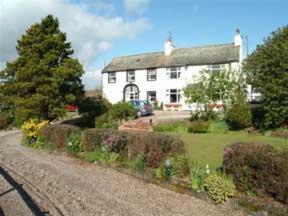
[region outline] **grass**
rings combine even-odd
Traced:
[[[229,132],[226,134],[180,134],[185,144],[185,147],[190,161],[198,161],[202,165],[209,164],[211,170],[214,170],[222,165],[222,156],[223,150],[226,145],[238,142],[259,142],[273,145],[276,149],[283,149],[284,147],[288,147],[288,140],[281,138],[262,136],[252,135],[248,135],[241,131],[239,132]]]

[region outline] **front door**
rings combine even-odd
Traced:
[[[139,99],[139,90],[138,86],[137,86],[134,84],[130,84],[126,86],[125,85],[124,92],[124,101],[128,101],[135,100]]]

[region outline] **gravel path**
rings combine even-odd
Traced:
[[[45,215],[73,215],[77,216],[94,215],[188,215],[218,216],[229,215],[244,215],[243,213],[229,209],[223,206],[216,206],[187,195],[177,193],[142,181],[108,168],[104,168],[91,164],[85,163],[73,158],[63,155],[50,154],[43,151],[39,151],[20,146],[21,132],[10,132],[10,136],[0,132],[0,164],[19,184],[23,184],[23,189],[25,189],[34,200],[37,205],[48,211]],[[5,196],[0,197],[0,202],[5,214],[5,209],[12,208],[7,206],[9,197]],[[30,215],[29,210],[27,213],[21,215]],[[4,181],[1,177],[0,181]]]

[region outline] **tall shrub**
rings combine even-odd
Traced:
[[[288,25],[280,28],[264,39],[264,43],[262,45],[258,45],[256,49],[245,61],[244,68],[249,74],[250,80],[253,86],[258,88],[261,94],[262,100],[261,106],[264,112],[264,127],[269,128],[278,127],[284,124],[287,124],[288,118],[288,64],[287,66],[288,58],[287,52],[288,48]]]
[[[269,145],[257,143],[236,143],[225,148],[223,158],[223,167],[225,172],[233,176],[238,189],[249,192],[255,192],[260,195],[267,194],[284,203],[288,204],[288,166],[287,162],[288,158],[288,150],[278,151]]]

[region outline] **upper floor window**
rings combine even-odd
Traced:
[[[108,75],[108,83],[116,83],[116,72],[109,72]]]
[[[147,80],[150,81],[155,81],[156,79],[156,69],[147,69]]]
[[[133,70],[129,71],[127,71],[127,82],[134,82],[135,80],[135,71]]]
[[[176,79],[180,78],[181,74],[181,68],[179,67],[173,67],[168,69],[167,70],[167,77],[170,79]]]

